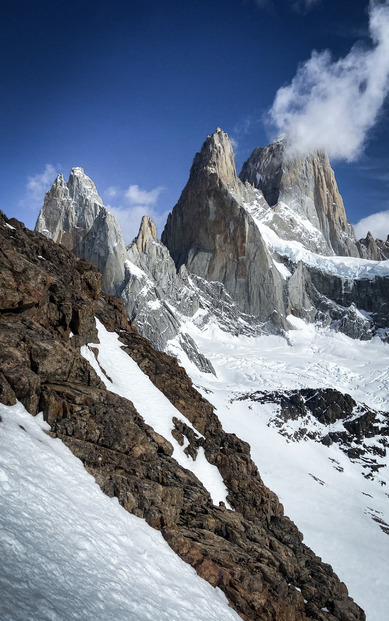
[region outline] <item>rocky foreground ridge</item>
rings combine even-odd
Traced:
[[[102,202],[93,183],[80,168],[73,169],[66,184],[61,174],[47,195],[36,225],[36,230],[63,244],[78,256],[93,261],[103,272],[103,290],[118,297],[124,302],[128,314],[142,334],[158,349],[164,351],[174,339],[175,349],[185,355],[203,371],[212,372],[212,367],[199,350],[184,327],[188,319],[200,326],[214,321],[225,331],[236,334],[282,333],[290,328],[286,317],[290,314],[322,326],[328,326],[351,337],[366,340],[377,334],[386,339],[389,326],[389,267],[386,260],[387,243],[369,237],[357,241],[347,217],[334,175],[326,155],[320,151],[305,158],[288,159],[282,140],[255,150],[237,176],[232,145],[226,133],[220,129],[208,137],[194,159],[188,181],[178,202],[169,216],[160,240],[150,219],[144,216],[137,238],[126,248],[118,224]],[[387,267],[379,270],[373,262],[381,261]]]
[[[246,620],[298,621],[308,619],[349,621],[366,618],[363,612],[348,596],[346,588],[328,566],[302,543],[302,535],[286,516],[276,496],[265,487],[250,456],[248,445],[233,435],[224,433],[211,405],[193,388],[190,380],[174,359],[153,349],[128,320],[122,302],[101,292],[102,276],[89,261],[77,259],[65,248],[39,234],[28,231],[19,223],[0,214],[0,399],[6,406],[21,401],[32,414],[41,411],[51,426],[51,434],[62,439],[81,460],[107,494],[118,498],[125,509],[147,520],[150,525],[159,529],[172,548],[204,578],[224,591],[232,607]],[[213,505],[209,493],[191,472],[179,466],[172,456],[172,445],[145,423],[131,402],[107,390],[88,362],[80,354],[80,347],[97,340],[96,315],[108,330],[117,332],[126,352],[190,422],[197,432],[178,420],[172,420],[172,436],[187,446],[188,459],[194,458],[201,445],[208,461],[217,467],[228,490],[228,501],[234,510]]]

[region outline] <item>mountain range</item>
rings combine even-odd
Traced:
[[[137,237],[126,248],[120,227],[82,168],[73,168],[67,183],[60,174],[46,196],[33,233],[3,215],[1,226],[0,319],[1,339],[0,395],[3,425],[42,412],[48,442],[61,440],[81,461],[106,495],[116,498],[124,509],[160,531],[170,547],[206,581],[222,590],[235,613],[245,620],[364,620],[385,621],[389,604],[385,587],[388,547],[388,446],[389,240],[356,239],[327,156],[322,151],[296,158],[282,139],[255,150],[237,175],[232,144],[219,127],[195,156],[186,186],[167,220],[160,240],[153,221],[144,215]],[[96,618],[96,610],[60,616],[61,594],[53,596],[51,605],[57,617],[42,612],[38,596],[33,607],[30,594],[43,588],[38,581],[19,595],[19,608],[10,576],[22,563],[26,542],[16,538],[14,562],[3,568],[0,583],[9,596],[0,606],[4,619],[24,619],[30,602],[28,618]],[[157,618],[133,608],[134,594],[119,613],[102,613],[101,619]],[[14,426],[14,434],[39,434],[23,422]],[[18,494],[13,495],[13,512],[24,516]],[[227,616],[217,611],[203,614],[205,619]],[[10,474],[2,475],[7,496]],[[166,615],[174,619],[176,599]],[[12,531],[10,515],[2,528]]]

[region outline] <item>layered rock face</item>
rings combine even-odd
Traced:
[[[323,325],[329,325],[351,337],[366,340],[372,337],[373,333],[380,333],[380,329],[384,329],[383,338],[387,340],[387,329],[389,325],[389,277],[350,279],[324,272],[317,268],[299,263],[289,282],[289,301],[291,310],[296,309],[300,316],[306,319],[315,321]],[[357,310],[362,310],[363,314]]]
[[[241,183],[236,174],[232,145],[227,135],[219,128],[213,135],[208,137],[199,153],[195,157],[188,182],[177,204],[168,218],[161,240],[168,248],[177,268],[185,265],[188,271],[208,281],[220,281],[242,311],[256,316],[261,323],[272,319],[277,325],[282,325],[285,314],[281,276],[273,267],[272,259],[260,233],[251,216],[244,207],[244,202],[257,202],[267,207],[262,195]]]
[[[342,197],[339,192],[333,171],[326,154],[320,150],[306,157],[299,156],[289,157],[286,143],[280,140],[271,143],[266,147],[257,147],[245,163],[239,176],[242,181],[246,181],[262,191],[266,200],[276,213],[282,210],[282,205],[288,205],[297,216],[305,218],[322,234],[325,242],[318,240],[318,247],[308,249],[325,254],[333,254],[359,257],[353,228],[347,219]]]
[[[92,261],[101,271],[103,275],[103,287],[105,291],[116,294],[117,288],[124,278],[124,263],[126,256],[125,246],[119,225],[116,219],[103,204],[102,200],[98,194],[94,183],[84,172],[83,168],[73,168],[67,184],[60,173],[49,192],[47,192],[44,203],[36,224],[35,230],[44,234],[73,252],[79,257]]]
[[[247,621],[301,621],[313,619],[321,621],[353,621],[366,619],[363,611],[348,597],[346,588],[328,566],[302,543],[302,535],[286,516],[276,496],[265,487],[250,456],[248,445],[235,436],[224,432],[211,406],[193,387],[190,380],[174,359],[153,349],[129,322],[121,301],[101,293],[101,274],[86,260],[77,260],[67,249],[36,233],[29,232],[19,223],[0,215],[0,400],[9,406],[19,399],[33,415],[40,411],[51,426],[51,434],[62,439],[83,462],[106,494],[117,497],[122,506],[160,530],[172,548],[204,578],[224,591],[232,607]],[[126,351],[196,430],[178,420],[172,420],[172,436],[187,446],[188,459],[194,458],[202,445],[207,460],[218,468],[228,490],[228,500],[235,511],[213,505],[209,493],[191,472],[181,467],[172,457],[172,445],[146,424],[131,402],[107,390],[91,366],[80,354],[80,346],[97,340],[95,321],[96,314],[108,330],[117,332]]]

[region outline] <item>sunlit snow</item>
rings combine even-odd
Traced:
[[[201,352],[211,361],[217,376],[201,373],[180,350],[175,340],[169,343],[169,350],[178,356],[197,386],[214,406],[226,432],[235,433],[251,445],[252,455],[266,484],[278,494],[286,512],[303,532],[305,542],[326,562],[330,563],[349,589],[351,596],[366,610],[368,621],[388,621],[389,593],[387,587],[387,576],[389,552],[389,538],[373,518],[389,523],[388,495],[389,491],[388,456],[379,460],[387,465],[373,480],[365,479],[362,464],[351,461],[335,444],[328,448],[312,440],[296,442],[282,436],[270,422],[275,413],[275,405],[233,400],[244,393],[288,389],[330,387],[349,394],[356,400],[378,410],[389,411],[389,346],[376,337],[370,341],[358,341],[329,329],[321,329],[289,316],[293,329],[285,336],[237,337],[224,332],[214,323],[201,330],[188,320],[185,328],[196,342]],[[291,421],[291,430],[300,423]]]
[[[263,216],[263,209],[255,202],[252,204],[245,203],[244,208],[251,215],[268,247],[273,251],[295,263],[302,262],[309,266],[316,268],[324,272],[332,274],[339,277],[350,279],[372,279],[378,276],[385,277],[389,277],[389,260],[383,261],[375,261],[343,256],[326,256],[312,252],[306,249],[301,242],[293,240],[283,239],[277,235],[277,233],[265,224],[266,220]]]
[[[153,621],[158,620],[175,621],[217,621],[221,618],[231,621],[240,619],[228,606],[224,595],[196,575],[195,570],[180,560],[163,539],[161,534],[148,526],[146,522],[127,513],[116,500],[106,497],[80,462],[60,440],[47,436],[43,430],[49,428],[40,416],[32,417],[21,404],[6,406],[0,404],[0,617],[2,621]]]
[[[132,401],[139,413],[150,426],[172,444],[174,450],[173,455],[180,465],[192,471],[208,490],[214,503],[224,502],[229,509],[230,507],[226,499],[227,491],[218,469],[208,462],[201,446],[195,461],[184,453],[184,447],[179,445],[171,433],[174,427],[172,420],[174,416],[193,429],[196,434],[200,435],[191,424],[152,383],[148,376],[144,374],[136,363],[122,349],[116,333],[107,331],[100,321],[96,320],[100,344],[90,344],[99,351],[97,362],[94,354],[88,346],[81,347],[81,353],[89,362],[109,390]],[[102,369],[106,372],[107,376],[103,373]]]

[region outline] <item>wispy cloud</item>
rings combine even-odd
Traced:
[[[309,12],[316,6],[320,4],[321,0],[291,0],[291,7],[294,11],[303,15],[305,15]]]
[[[255,3],[260,9],[264,9],[273,8],[274,4],[273,0],[255,0]]]
[[[130,204],[153,205],[157,202],[159,196],[166,188],[159,186],[149,191],[144,190],[140,189],[138,185],[130,185],[125,195],[128,200]]]
[[[105,190],[104,194],[106,198],[106,199],[111,200],[115,199],[120,193],[120,189],[119,188],[114,186],[110,186]]]
[[[162,186],[159,186],[150,190],[141,189],[138,185],[130,185],[127,190],[122,190],[116,186],[110,186],[103,194],[104,201],[109,209],[117,219],[120,225],[126,244],[129,244],[136,236],[138,232],[142,217],[147,214],[156,224],[157,230],[161,230],[166,221],[168,211],[161,211],[158,207],[158,200],[161,194],[166,188]]]
[[[256,119],[251,115],[247,115],[247,116],[239,120],[235,125],[233,130],[235,134],[240,135],[244,135],[250,133],[253,124],[258,123],[258,119]]]
[[[283,136],[288,139],[295,152],[308,153],[319,148],[326,150],[331,158],[352,161],[357,159],[362,152],[369,130],[377,121],[381,109],[389,90],[389,0],[382,2],[371,1],[369,8],[369,31],[372,44],[368,50],[360,45],[354,46],[346,57],[334,61],[329,51],[320,52],[314,51],[309,60],[300,66],[290,85],[280,88],[277,93],[270,114],[271,122]]]
[[[286,7],[297,13],[302,15],[306,15],[309,11],[319,4],[320,4],[321,0],[285,0]],[[269,13],[276,13],[277,9],[281,8],[275,0],[254,0],[257,7],[266,11]]]
[[[377,238],[385,240],[389,234],[389,210],[385,210],[371,215],[361,219],[354,227],[355,232],[358,239],[366,237],[367,233],[370,231],[374,238]]]
[[[19,202],[20,206],[34,211],[40,209],[43,205],[45,194],[48,191],[58,175],[58,170],[59,166],[54,166],[51,164],[46,164],[44,171],[33,176],[28,176],[27,179],[25,196]]]
[[[237,139],[231,136],[230,135],[230,139],[235,155],[238,150],[239,146],[239,143]]]
[[[247,115],[241,118],[234,126],[232,132],[229,136],[234,150],[235,158],[237,155],[239,150],[239,146],[242,140],[244,143],[244,137],[250,134],[257,125],[262,124],[262,120],[258,118],[258,116],[251,115]]]

